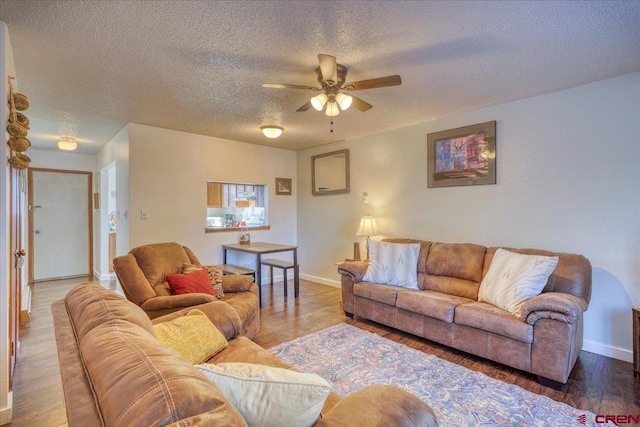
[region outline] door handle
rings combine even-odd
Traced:
[[[34,233],[36,234],[40,234],[40,231],[39,230],[35,230]]]

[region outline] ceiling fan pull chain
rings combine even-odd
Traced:
[[[332,118],[330,122],[331,126],[330,133],[331,133],[335,132],[333,130],[333,120]]]

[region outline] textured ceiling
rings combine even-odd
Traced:
[[[640,71],[640,2],[636,1],[494,1],[472,2],[440,1],[401,2],[311,1],[288,2],[154,1],[0,1],[0,18],[8,24],[20,91],[28,96],[32,107],[24,113],[32,120],[29,135],[34,147],[53,148],[58,137],[68,135],[79,138],[79,153],[95,153],[129,122],[295,150],[375,133],[458,112],[559,90],[629,73]],[[352,108],[334,118],[334,134],[330,133],[329,117],[312,109],[301,114],[295,111],[310,99],[310,91],[262,89],[261,82],[317,85],[315,71],[318,53],[333,55],[348,68],[347,82],[396,74],[402,75],[402,86],[360,91],[356,95],[375,106],[364,114]],[[283,136],[271,141],[261,134],[260,125],[276,124],[285,128]]]

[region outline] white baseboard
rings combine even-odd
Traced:
[[[108,281],[114,278],[115,278],[115,273],[103,274],[95,270],[94,271],[94,277],[98,279],[100,281]]]
[[[300,274],[300,280],[306,280],[321,284],[330,286],[338,288],[341,288],[341,283],[338,281],[325,279],[325,278],[314,276],[306,274]],[[268,285],[269,281],[269,274],[263,274],[261,279],[264,285]],[[284,276],[282,273],[278,275],[274,275],[274,282],[279,282],[283,280]],[[287,276],[288,280],[293,280],[293,274],[288,274]]]
[[[582,350],[593,353],[612,358],[632,363],[633,361],[633,352],[630,350],[620,348],[588,340],[584,340]]]
[[[3,425],[11,423],[12,419],[12,391],[10,391],[7,395],[7,407],[5,407],[0,409],[0,425]]]
[[[326,279],[321,277],[314,276],[306,274],[300,274],[300,278],[306,280],[338,288],[341,288],[341,282],[339,281]]]

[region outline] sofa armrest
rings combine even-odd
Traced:
[[[185,307],[189,307],[214,301],[217,301],[216,297],[212,295],[201,293],[188,293],[190,294],[185,294],[166,296],[157,296],[146,301],[139,306],[146,311],[154,311],[166,309],[179,309]]]
[[[361,426],[372,427],[385,427],[389,426],[408,427],[434,427],[439,425],[432,409],[418,397],[400,388],[387,385],[379,385],[365,388],[350,394],[340,401],[315,424],[316,427],[357,427]]]
[[[229,340],[240,335],[242,331],[242,323],[240,317],[235,309],[230,305],[222,301],[213,301],[207,303],[193,306],[153,319],[152,322],[154,325],[159,323],[166,322],[185,315],[191,310],[196,309],[201,310],[223,334],[227,340]]]
[[[246,275],[229,275],[225,276],[222,276],[222,283],[223,291],[232,293],[241,292],[246,292],[250,290],[251,285],[253,282],[253,277]]]
[[[520,317],[529,324],[532,325],[539,319],[552,319],[571,324],[577,322],[582,314],[587,308],[587,303],[581,298],[570,294],[555,292],[545,292],[526,301],[522,307],[523,311]]]
[[[354,282],[360,282],[364,276],[367,270],[368,262],[364,261],[355,261],[351,262],[347,262],[341,263],[338,267],[338,272],[342,275],[346,275],[350,277]]]

